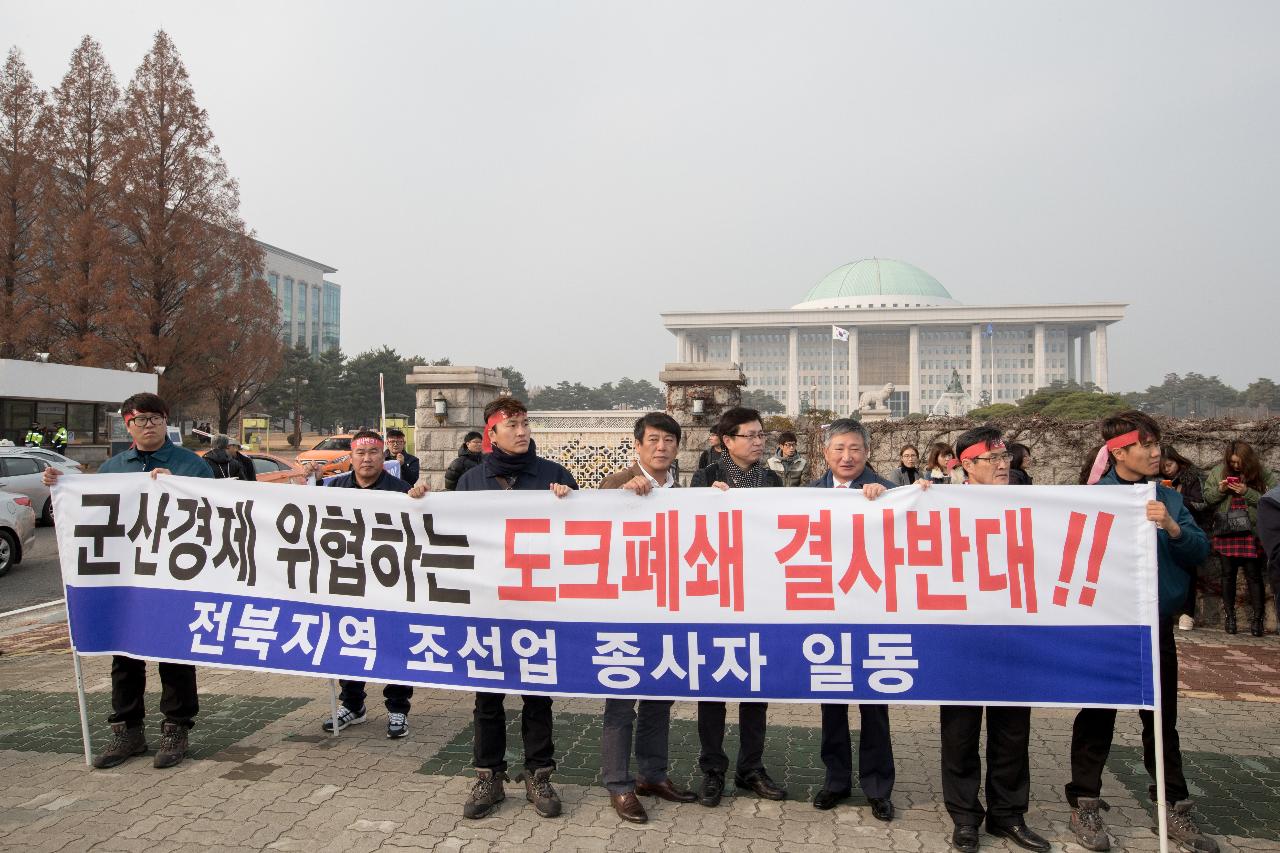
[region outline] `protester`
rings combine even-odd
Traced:
[[[477,431],[470,431],[465,435],[457,457],[449,465],[444,476],[446,490],[451,491],[456,490],[458,482],[465,473],[481,463],[481,452],[483,444],[483,435]]]
[[[876,475],[866,465],[870,447],[869,433],[863,424],[854,419],[838,419],[829,425],[824,435],[823,450],[828,470],[823,476],[809,483],[810,488],[860,489],[864,497],[874,500],[895,484]],[[873,818],[890,822],[895,815],[891,797],[896,775],[892,747],[888,706],[880,704],[859,704],[859,785],[871,805]],[[851,795],[852,775],[852,754],[848,703],[821,703],[821,757],[826,769],[824,785],[813,798],[814,808],[828,811]]]
[[[1195,853],[1218,853],[1216,840],[1201,833],[1193,818],[1177,729],[1178,665],[1173,623],[1186,596],[1189,575],[1186,568],[1203,560],[1208,554],[1208,541],[1177,492],[1159,482],[1161,452],[1159,427],[1151,417],[1138,411],[1126,411],[1103,420],[1101,432],[1105,442],[1094,462],[1092,482],[1112,486],[1156,482],[1156,499],[1147,503],[1147,519],[1156,525],[1159,627],[1159,666],[1165,787],[1168,804],[1168,839]],[[1115,708],[1086,708],[1079,710],[1073,725],[1071,748],[1071,779],[1064,790],[1072,811],[1070,826],[1081,846],[1094,851],[1110,850],[1110,839],[1100,811],[1108,808],[1101,796],[1102,773],[1113,741],[1116,716]],[[1144,764],[1153,781],[1148,791],[1155,800],[1156,757],[1154,714],[1144,709],[1140,713]]]
[[[1226,447],[1223,460],[1207,473],[1203,489],[1203,497],[1207,510],[1214,513],[1212,549],[1220,558],[1222,569],[1222,597],[1224,612],[1224,630],[1229,634],[1236,634],[1236,585],[1239,572],[1244,571],[1252,611],[1251,634],[1256,637],[1263,636],[1265,593],[1263,585],[1263,552],[1256,535],[1258,506],[1262,495],[1277,485],[1275,475],[1260,464],[1252,447],[1244,441],[1233,441]]]
[[[977,796],[982,779],[979,745],[984,708],[980,706],[943,705],[940,714],[943,793],[946,807],[954,823],[952,848],[960,853],[975,853],[979,848],[979,827],[985,816],[987,833],[1008,839],[1028,850],[1049,851],[1049,843],[1026,825],[1024,817],[1028,809],[1030,778],[1028,748],[1031,716],[1029,707],[986,706],[987,732],[986,811]],[[1002,440],[1000,431],[988,425],[966,431],[955,443],[968,484],[1000,486],[1008,485],[1011,457]]]
[[[708,447],[701,452],[697,464],[698,471],[702,469],[718,459],[720,454],[724,453],[724,446],[721,437],[716,431],[716,427],[714,424],[710,429],[707,438]]]
[[[930,447],[926,467],[926,473],[931,482],[937,484],[952,483],[952,470],[956,467],[955,454],[950,444],[943,442],[936,442]]]
[[[693,474],[691,487],[739,488],[782,487],[782,478],[762,463],[765,436],[759,411],[736,406],[723,412],[714,430],[721,439],[723,450],[713,461]],[[786,799],[786,789],[772,780],[763,763],[768,703],[742,701],[739,705],[739,747],[734,784],[770,801]],[[698,727],[700,743],[699,768],[704,773],[698,801],[708,807],[718,806],[722,798],[729,761],[723,746],[725,732],[726,706],[725,702],[699,701],[698,706]]]
[[[787,431],[780,434],[778,448],[767,460],[767,466],[781,478],[784,486],[791,487],[802,485],[805,472],[808,466],[808,460],[804,455],[798,452],[798,440],[795,432]]]
[[[1025,468],[1032,462],[1030,449],[1026,444],[1011,442],[1006,445],[1007,452],[1011,453],[1010,474],[1010,485],[1033,485],[1032,478]]]
[[[256,473],[253,460],[247,455],[242,452],[242,446],[239,440],[235,438],[230,438],[228,445],[227,451],[231,456],[241,467],[241,479],[248,482],[256,482]]]
[[[891,478],[894,486],[902,486],[914,484],[921,475],[918,469],[919,457],[918,449],[913,445],[909,444],[902,447],[899,454],[900,463],[892,473]]]
[[[1196,523],[1203,531],[1208,529],[1211,516],[1206,513],[1206,505],[1203,499],[1203,482],[1201,473],[1193,463],[1181,454],[1171,445],[1163,445],[1161,456],[1161,475],[1166,484],[1179,493]],[[1197,579],[1200,565],[1186,566],[1190,577],[1187,596],[1180,609],[1177,626],[1181,630],[1194,630],[1197,589]]]
[[[386,432],[386,461],[394,460],[400,462],[400,469],[399,478],[411,486],[416,485],[420,478],[420,460],[406,451],[406,437],[404,432],[397,428],[389,428]]]
[[[99,469],[100,473],[150,472],[153,479],[160,475],[212,478],[210,466],[193,452],[173,444],[167,436],[168,407],[162,399],[151,393],[139,393],[125,400],[120,408],[124,423],[133,443],[130,448],[108,459]],[[116,654],[112,660],[111,676],[112,690],[111,739],[101,753],[93,759],[93,767],[100,769],[114,767],[135,756],[145,754],[149,748],[144,733],[146,669],[144,661]],[[154,767],[161,769],[178,765],[188,751],[188,735],[199,709],[195,666],[188,664],[159,662],[158,667],[162,688],[159,706],[163,716],[160,746],[153,759]],[[52,487],[63,473],[54,466],[47,466],[43,474],[44,485]]]
[[[579,486],[568,470],[555,462],[537,456],[525,405],[515,397],[503,396],[485,406],[485,429],[482,461],[458,479],[458,492],[493,490],[549,490],[560,499]],[[474,766],[478,775],[463,809],[463,817],[476,819],[489,815],[505,797],[503,781],[507,779],[505,693],[476,692],[474,702]],[[524,694],[521,722],[525,759],[523,777],[527,799],[543,818],[561,814],[561,800],[549,781],[556,767],[554,756],[552,702],[550,696]]]
[[[239,462],[228,452],[229,438],[223,434],[217,434],[212,437],[211,449],[203,455],[203,459],[210,468],[215,479],[243,479],[243,470]]]
[[[637,796],[650,795],[670,802],[687,803],[699,799],[693,791],[675,787],[668,777],[668,756],[671,700],[640,700],[622,698],[606,698],[604,707],[601,746],[602,782],[609,792],[613,808],[624,821],[644,824],[649,817]],[[679,487],[672,467],[678,453],[681,430],[676,420],[666,413],[652,412],[636,420],[634,431],[637,460],[632,466],[607,476],[600,484],[600,489],[627,489],[643,497],[656,489]],[[630,766],[634,725],[634,745],[639,777],[632,777]]]
[[[419,499],[429,490],[425,482],[412,487],[401,479],[388,473],[383,466],[385,445],[381,436],[372,430],[362,430],[353,434],[351,441],[352,470],[328,481],[327,487],[397,492]],[[408,735],[407,716],[411,709],[412,686],[388,683],[383,690],[384,702],[387,712],[387,737],[391,739],[403,738]],[[364,681],[340,679],[340,705],[336,721],[338,731],[365,722],[367,718],[365,703],[366,694]],[[329,717],[322,722],[323,731],[330,732],[334,730],[335,718]]]

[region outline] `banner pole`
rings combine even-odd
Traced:
[[[76,685],[85,762],[87,766],[92,767],[92,745],[87,710],[87,700],[85,691],[81,659],[78,653],[73,650],[73,662]]]
[[[337,683],[335,679],[330,679],[329,683],[331,696],[331,709],[332,731],[332,736],[338,736],[339,732],[338,723],[338,704]]]
[[[1153,718],[1152,723],[1154,735],[1157,827],[1160,853],[1168,853],[1165,764],[1164,759],[1163,702],[1161,678],[1160,629],[1158,578],[1157,526],[1152,523],[1147,548],[1148,564],[1152,569],[1149,591],[1154,600],[1154,618],[1150,620],[1153,690]],[[1155,499],[1156,488],[1148,484],[1148,499]],[[1176,678],[1173,686],[1176,691]]]

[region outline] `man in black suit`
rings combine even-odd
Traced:
[[[895,485],[867,468],[869,436],[865,426],[854,419],[839,419],[830,424],[824,437],[823,453],[829,470],[821,477],[809,483],[808,487],[859,489],[867,499],[873,500]],[[859,785],[872,807],[872,814],[877,820],[890,821],[895,816],[891,797],[895,776],[888,707],[882,704],[860,704]],[[821,756],[827,772],[824,787],[813,797],[814,808],[830,810],[851,794],[852,756],[847,703],[822,703],[821,708],[822,719]]]

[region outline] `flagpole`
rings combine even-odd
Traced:
[[[829,409],[834,412],[836,409],[834,391],[835,386],[834,367],[834,342],[835,336],[834,329],[829,341],[830,370],[829,377]]]

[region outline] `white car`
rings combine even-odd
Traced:
[[[52,506],[49,496],[49,487],[44,485],[42,478],[45,468],[50,467],[50,463],[42,459],[26,454],[9,453],[0,455],[0,490],[24,495],[29,499],[38,519],[44,523],[52,523]]]
[[[83,471],[83,464],[51,449],[15,446],[13,447],[0,447],[0,455],[14,454],[19,455],[26,455],[43,460],[65,471]]]
[[[35,515],[31,499],[25,495],[0,491],[0,576],[6,574],[12,566],[20,563],[25,552],[29,550],[34,541],[35,525]]]

